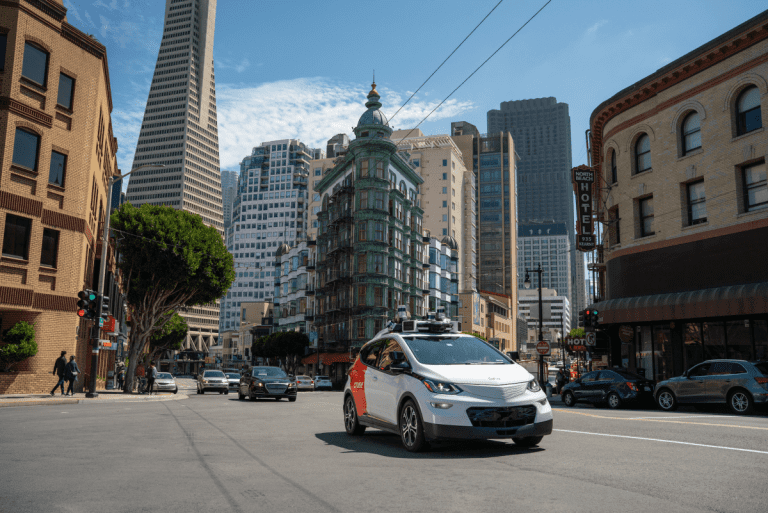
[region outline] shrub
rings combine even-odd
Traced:
[[[15,365],[27,359],[36,355],[38,351],[38,347],[35,340],[35,334],[33,325],[24,321],[20,321],[3,333],[3,340],[4,346],[0,348],[0,364],[6,372],[10,371]]]

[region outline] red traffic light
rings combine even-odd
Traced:
[[[82,309],[81,309],[77,311],[77,315],[80,317],[85,317],[86,313],[86,310]]]

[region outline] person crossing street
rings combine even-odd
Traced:
[[[61,351],[61,355],[55,362],[53,373],[55,375],[58,377],[58,381],[50,393],[51,396],[54,396],[57,388],[61,387],[61,394],[64,395],[65,391],[64,387],[66,379],[65,380],[66,367],[67,363],[66,358],[66,351]]]
[[[75,360],[75,356],[71,355],[69,363],[68,362],[66,366],[65,377],[68,380],[69,384],[66,395],[74,396],[74,384],[77,379],[80,372],[79,368]]]

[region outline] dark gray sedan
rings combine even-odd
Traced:
[[[671,411],[677,408],[678,404],[700,404],[725,403],[734,414],[751,414],[754,410],[755,404],[768,404],[768,362],[750,362],[743,360],[708,360],[691,368],[681,376],[662,381],[656,385],[654,394],[658,405],[662,410]]]

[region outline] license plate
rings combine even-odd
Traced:
[[[651,391],[651,388],[649,386],[645,386],[644,389],[646,391]]]

